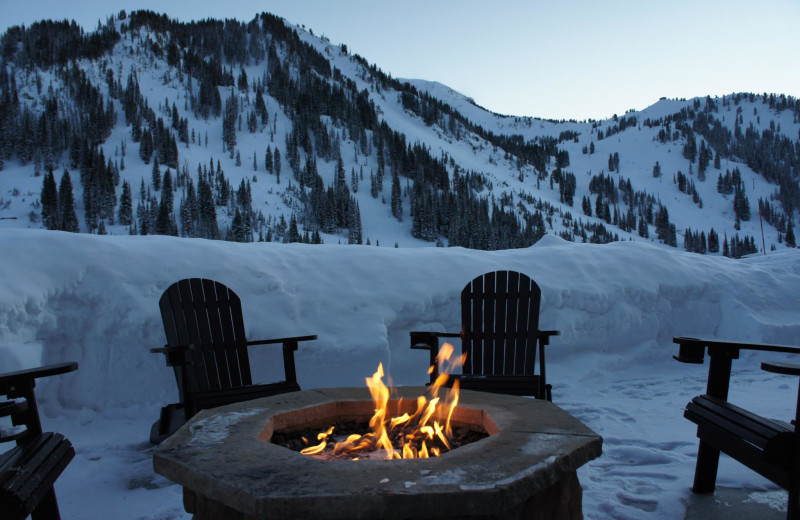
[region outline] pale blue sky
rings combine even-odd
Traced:
[[[584,0],[544,1],[406,0],[402,1],[354,0],[192,0],[188,1],[64,0],[0,0],[0,29],[45,18],[74,19],[89,30],[96,27],[97,21],[119,11],[146,8],[183,20],[210,18],[235,18],[248,21],[261,11],[271,12],[347,46],[395,77],[437,80],[469,96],[487,108],[500,113],[555,118],[606,118],[631,108],[642,109],[663,97],[692,97],[744,91],[786,93],[800,98],[800,1],[796,0],[693,0]]]

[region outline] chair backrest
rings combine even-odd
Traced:
[[[252,381],[240,299],[234,292],[221,283],[209,279],[192,278],[178,281],[169,287],[162,296],[159,303],[168,346],[187,345],[191,344],[195,347],[188,351],[189,364],[175,369],[182,400],[187,393],[211,391],[252,385]]]
[[[514,271],[496,271],[479,276],[466,285],[461,294],[462,324],[462,352],[467,354],[463,370],[463,374],[478,375],[533,375],[536,363],[536,352],[541,290],[528,276]]]

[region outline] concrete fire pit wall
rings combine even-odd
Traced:
[[[576,473],[577,468],[601,454],[602,439],[579,421],[550,402],[512,396],[462,391],[459,406],[469,409],[463,416],[480,418],[484,425],[496,426],[496,434],[431,459],[396,460],[320,461],[268,442],[274,425],[285,419],[287,413],[303,409],[310,421],[327,420],[332,407],[354,409],[353,401],[371,403],[368,391],[363,388],[341,388],[296,392],[202,411],[168,440],[154,454],[155,471],[184,486],[185,508],[197,518],[314,519],[538,518],[555,519],[582,519],[581,490]],[[425,387],[399,387],[397,396],[412,401],[427,391]]]

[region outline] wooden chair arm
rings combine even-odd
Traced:
[[[78,369],[78,362],[66,362],[7,373],[0,375],[0,394],[7,395],[7,392],[19,384],[31,382],[36,379],[71,372]]]
[[[720,399],[727,400],[731,372],[732,360],[739,358],[740,350],[749,350],[800,354],[800,348],[791,346],[727,341],[702,338],[682,337],[674,337],[673,342],[680,345],[679,356],[673,356],[676,360],[687,363],[703,364],[707,347],[710,359],[706,394]],[[779,364],[773,363],[774,371],[785,370],[778,367]]]
[[[560,331],[554,330],[539,330],[537,333],[540,345],[541,346],[545,346],[549,345],[550,337],[560,335]]]
[[[289,343],[293,343],[296,345],[297,342],[314,340],[318,339],[318,335],[307,335],[301,336],[284,338],[264,340],[256,340],[246,342],[247,346],[262,345],[270,344]]]
[[[433,348],[438,349],[438,338],[461,338],[461,333],[440,332],[430,331],[411,331],[410,334],[411,344],[410,348],[415,349],[431,350]],[[434,347],[434,343],[437,345]]]
[[[677,360],[686,363],[691,363],[702,364],[705,350],[706,347],[730,355],[732,359],[738,359],[740,350],[753,350],[758,351],[800,354],[800,347],[771,344],[762,344],[747,342],[736,342],[703,338],[683,337],[674,337],[673,342],[680,345],[679,356],[672,356]]]
[[[151,348],[149,351],[152,353],[160,353],[169,354],[182,351],[194,349],[194,344],[188,344],[186,345],[176,345],[172,346],[166,345],[160,348]]]
[[[782,362],[772,361],[774,362],[761,362],[761,369],[770,372],[787,375],[800,376],[800,364],[796,363]]]

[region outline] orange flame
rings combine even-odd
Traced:
[[[369,422],[371,432],[364,435],[350,435],[343,441],[334,443],[333,450],[335,454],[384,449],[386,459],[439,457],[443,450],[450,450],[452,436],[451,419],[459,398],[459,387],[457,379],[448,391],[443,404],[438,396],[439,389],[447,383],[451,374],[464,363],[466,354],[451,360],[454,349],[449,343],[444,343],[436,359],[440,369],[439,374],[430,388],[430,400],[424,396],[417,397],[417,408],[413,415],[406,413],[398,417],[387,418],[390,390],[383,382],[384,370],[381,362],[376,372],[365,380],[372,397],[375,411]],[[327,446],[334,429],[331,427],[318,435],[319,444],[303,449],[301,453],[307,455],[320,454]],[[397,449],[390,438],[401,439],[401,444]]]

